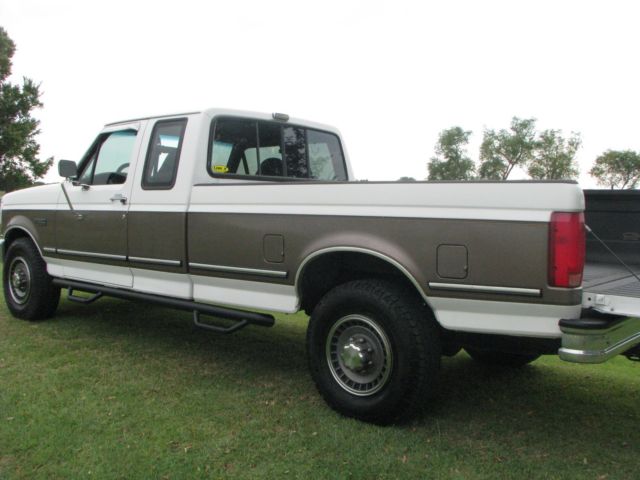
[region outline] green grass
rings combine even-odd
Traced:
[[[601,366],[570,365],[550,356],[518,371],[481,367],[462,354],[443,361],[442,390],[432,407],[409,425],[382,428],[343,418],[328,408],[318,396],[307,372],[304,348],[305,316],[281,316],[273,329],[251,327],[232,336],[217,336],[192,328],[190,314],[105,298],[87,307],[63,301],[55,319],[38,324],[12,319],[4,306],[0,307],[0,478],[283,478],[509,478],[626,479],[639,477],[640,455],[640,366],[621,357]]]

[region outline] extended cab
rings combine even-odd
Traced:
[[[453,355],[462,348],[479,361],[522,366],[543,354],[558,354],[570,361],[597,362],[631,350],[640,340],[640,325],[628,316],[640,311],[637,297],[630,294],[625,308],[611,312],[618,300],[594,288],[587,297],[582,289],[585,258],[584,194],[574,182],[356,182],[338,130],[278,113],[271,115],[213,109],[204,111],[124,121],[106,125],[79,163],[60,161],[59,171],[66,181],[10,193],[1,200],[4,235],[4,292],[9,309],[16,317],[35,320],[53,316],[63,287],[71,300],[88,303],[103,295],[148,301],[193,312],[195,324],[223,334],[251,325],[272,326],[274,317],[254,310],[293,313],[303,310],[311,315],[307,339],[310,370],[321,394],[339,413],[385,424],[408,417],[435,392],[441,355]],[[228,320],[223,324],[200,321],[203,314]],[[608,314],[584,317],[583,306]]]

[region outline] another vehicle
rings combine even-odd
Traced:
[[[213,109],[199,112],[136,119],[107,125],[79,162],[59,161],[59,171],[66,181],[10,193],[1,200],[4,235],[4,292],[12,315],[33,321],[53,316],[63,287],[71,300],[88,303],[104,295],[152,302],[193,312],[195,324],[220,333],[230,333],[249,325],[272,326],[273,316],[251,310],[293,313],[303,310],[311,315],[307,338],[309,368],[320,392],[332,408],[346,415],[381,424],[407,419],[437,391],[440,358],[463,349],[479,361],[519,367],[544,354],[558,354],[566,360],[595,363],[625,352],[635,358],[633,347],[640,342],[640,324],[627,316],[640,313],[637,284],[620,296],[601,289],[608,268],[588,269],[583,290],[585,254],[584,194],[574,182],[356,182],[338,130],[278,113],[271,115]],[[622,234],[637,268],[638,216]],[[232,321],[231,326],[201,322],[203,314]],[[585,306],[608,314],[594,319],[582,311]],[[621,277],[636,279],[624,270]]]

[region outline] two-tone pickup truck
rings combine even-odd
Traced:
[[[338,131],[331,127],[276,114],[270,115],[216,109],[132,120],[107,124],[79,162],[59,161],[59,172],[66,181],[10,193],[1,200],[4,231],[4,295],[10,311],[17,317],[35,321],[53,316],[63,287],[71,300],[88,303],[103,295],[147,301],[193,312],[195,324],[222,334],[250,325],[272,326],[274,317],[254,310],[293,313],[303,310],[311,315],[307,334],[308,359],[313,379],[326,401],[340,413],[376,423],[390,423],[409,417],[436,392],[441,355],[453,355],[463,348],[478,361],[517,366],[533,361],[541,354],[559,354],[565,360],[595,363],[624,352],[631,356],[640,339],[639,321],[626,317],[640,312],[638,284],[622,295],[602,287],[609,281],[636,282],[631,272],[601,262],[583,278],[585,259],[585,196],[573,182],[356,182]],[[640,226],[637,213],[621,223],[621,239],[636,260]],[[226,320],[222,324],[200,321],[204,315]],[[583,306],[608,314],[584,316]],[[600,251],[601,259],[610,260],[609,251]]]

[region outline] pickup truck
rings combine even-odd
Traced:
[[[231,333],[249,325],[268,327],[274,324],[273,312],[292,314],[302,310],[310,315],[306,342],[310,372],[321,395],[338,413],[383,425],[409,418],[436,394],[441,357],[465,350],[476,361],[522,367],[543,354],[556,354],[568,361],[596,363],[623,353],[635,359],[640,338],[638,272],[639,210],[623,219],[615,232],[604,232],[588,241],[594,248],[594,267],[585,269],[585,195],[575,182],[356,182],[339,131],[332,127],[277,114],[272,115],[216,109],[137,119],[107,124],[79,162],[59,161],[59,172],[65,181],[6,194],[2,199],[4,293],[9,310],[15,317],[35,321],[53,316],[64,288],[70,300],[88,304],[104,296],[146,301],[192,312],[195,325],[219,333]],[[628,250],[627,260],[610,256],[608,240]],[[600,202],[593,228],[609,219],[607,202]]]

